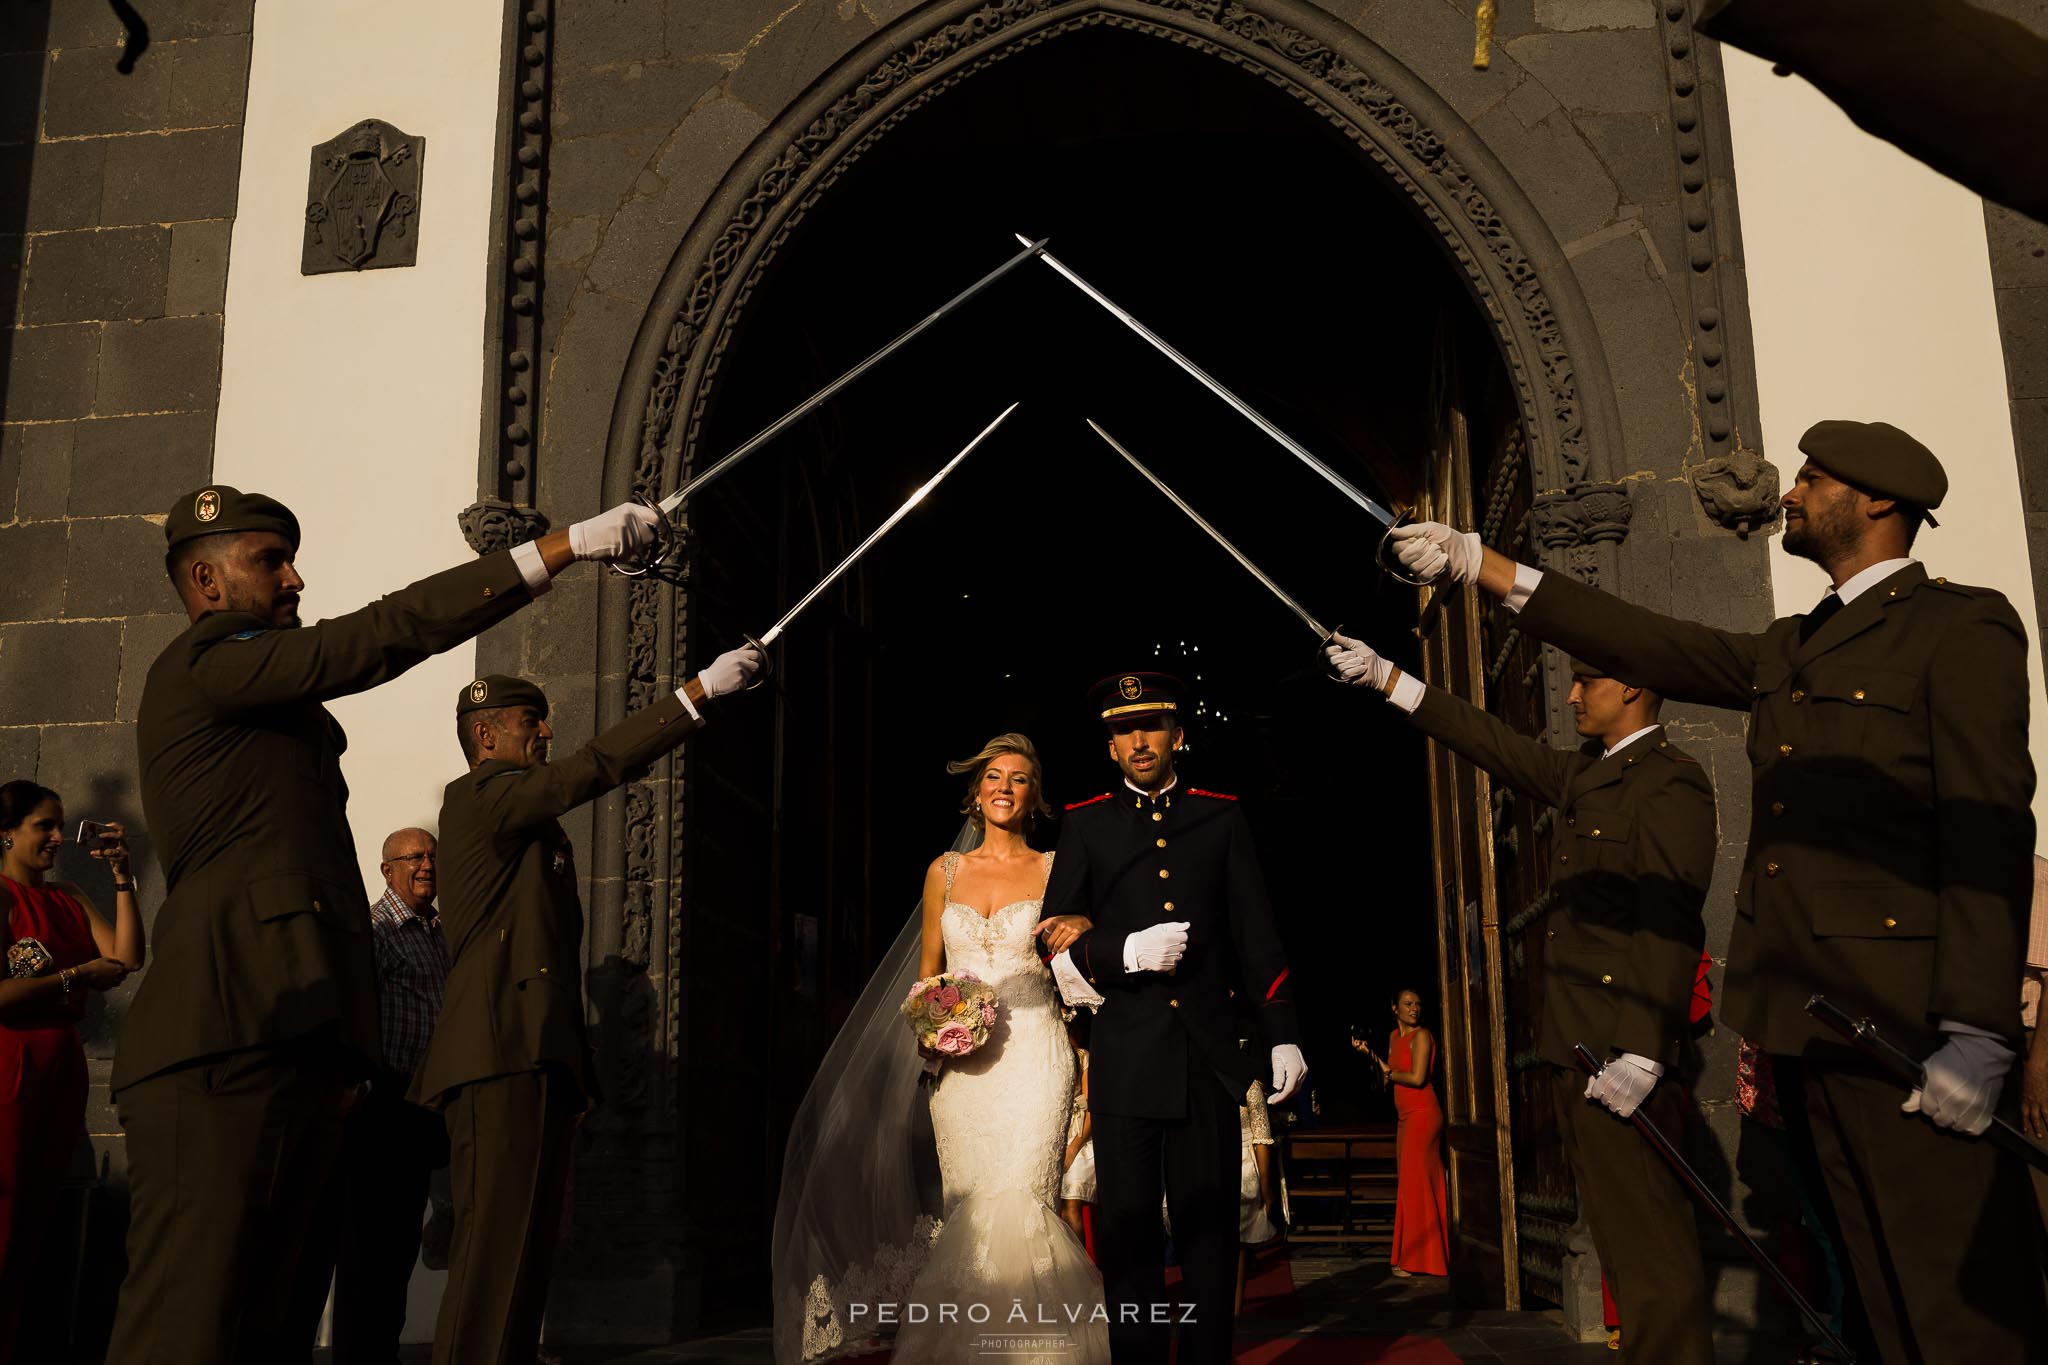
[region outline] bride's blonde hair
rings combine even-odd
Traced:
[[[961,810],[980,828],[985,822],[975,798],[982,775],[993,758],[1006,755],[1022,758],[1029,767],[1033,791],[1026,812],[1034,819],[1051,816],[1052,809],[1045,796],[1042,766],[1033,743],[1021,733],[1010,732],[994,736],[972,757],[947,763],[948,773],[972,775]]]

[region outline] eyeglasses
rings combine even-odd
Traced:
[[[430,860],[437,861],[437,855],[433,852],[420,852],[412,854],[398,856],[387,860],[391,862],[417,864]]]

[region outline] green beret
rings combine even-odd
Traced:
[[[494,674],[481,677],[463,686],[458,695],[456,709],[458,717],[470,712],[516,706],[532,706],[545,716],[549,708],[548,700],[539,686],[521,678]]]
[[[261,494],[245,493],[227,485],[206,486],[180,499],[169,511],[165,524],[167,550],[201,536],[234,532],[274,532],[285,537],[296,551],[302,538],[297,517],[279,501]]]
[[[1799,449],[1832,476],[1871,495],[1909,503],[1925,511],[1939,506],[1948,490],[1948,479],[1939,461],[1926,446],[1902,430],[1887,423],[1826,420],[1812,425],[1800,439]],[[1931,515],[1925,518],[1929,526],[1938,524]]]

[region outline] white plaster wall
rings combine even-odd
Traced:
[[[302,523],[303,616],[309,620],[340,614],[427,574],[473,558],[456,527],[455,514],[475,498],[498,72],[503,6],[496,0],[354,0],[347,5],[263,4],[256,9],[238,211],[231,247],[214,477],[233,486],[264,491],[290,504]],[[382,836],[403,825],[435,826],[441,786],[461,768],[453,736],[452,699],[474,672],[475,649],[467,646],[424,663],[393,684],[331,705],[351,737],[344,768],[365,883],[382,893],[376,866]],[[417,266],[306,277],[299,273],[310,148],[369,116],[426,138]],[[427,1340],[444,1275],[415,1274],[407,1339]]]
[[[1796,441],[1809,425],[1824,418],[1889,421],[1916,436],[1940,458],[1951,482],[1937,528],[1924,528],[1913,550],[1933,574],[2001,589],[2031,632],[2036,615],[1981,198],[1854,126],[1838,108],[1802,79],[1773,77],[1766,62],[1724,46],[1738,196],[1759,376],[1762,447],[1788,481],[1802,460]],[[1773,585],[1779,615],[1807,611],[1828,584],[1814,564],[1788,555],[1773,537]],[[2048,779],[2048,707],[2037,640],[2029,655],[2032,695],[2030,745],[2037,773]],[[2037,851],[2048,852],[2048,780],[2036,795]]]

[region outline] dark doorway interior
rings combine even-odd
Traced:
[[[1246,800],[1292,960],[1317,1099],[1330,1119],[1392,1114],[1345,1043],[1349,1023],[1385,1028],[1390,988],[1436,981],[1428,806],[1419,737],[1385,705],[1322,678],[1311,633],[1087,430],[1095,417],[1320,617],[1411,663],[1416,595],[1373,568],[1377,524],[1040,264],[1009,276],[694,503],[693,665],[770,621],[1007,403],[1024,407],[778,646],[777,704],[762,695],[727,707],[690,753],[696,829],[686,846],[692,915],[763,916],[775,929],[755,960],[724,963],[773,983],[773,1054],[703,1046],[685,1022],[685,1096],[727,1092],[754,1066],[745,1119],[685,1120],[698,1171],[762,1172],[684,1195],[701,1217],[726,1229],[766,1229],[786,1123],[841,1018],[914,905],[924,867],[957,832],[961,789],[944,764],[1013,728],[1039,743],[1055,804],[1093,797],[1116,779],[1084,694],[1096,677],[1136,667],[1179,671],[1195,686],[1186,780]],[[1051,237],[1055,252],[1377,498],[1407,500],[1428,462],[1438,387],[1458,368],[1468,389],[1503,385],[1489,337],[1440,246],[1360,149],[1259,76],[1140,35],[1102,29],[1017,53],[920,110],[868,151],[793,232],[747,306],[699,440],[700,460],[721,454],[1014,250],[1012,231]]]

